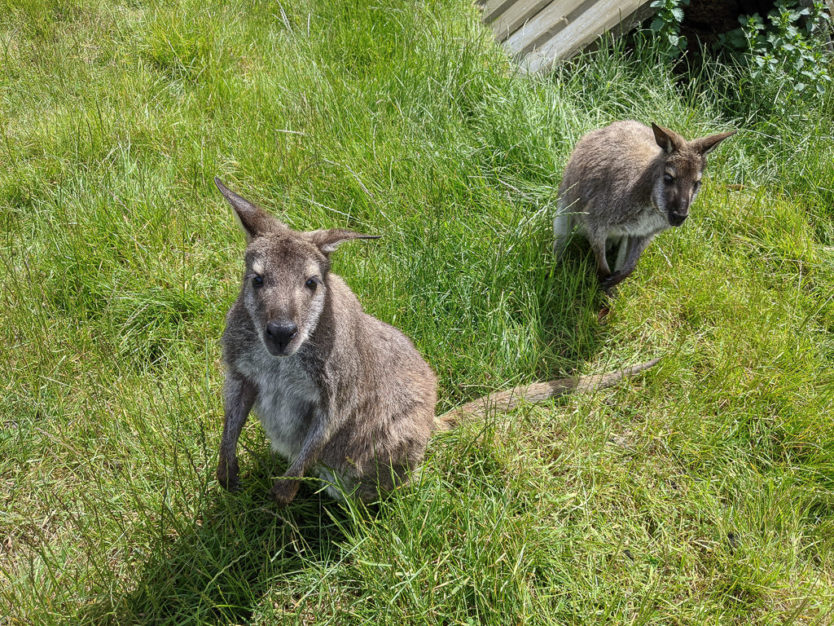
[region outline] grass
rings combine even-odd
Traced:
[[[681,75],[656,60],[650,47],[605,46],[537,79],[519,76],[466,1],[284,2],[0,1],[0,238],[0,623],[102,622],[559,623],[830,623],[834,603],[834,93],[793,98],[716,61]],[[340,505],[308,488],[285,510],[270,504],[266,492],[282,464],[270,456],[260,426],[252,419],[242,435],[242,492],[228,495],[212,479],[221,426],[219,335],[241,278],[243,238],[211,180],[217,175],[297,228],[349,227],[385,236],[341,249],[334,263],[370,312],[407,332],[440,376],[440,412],[491,390],[577,372],[597,372],[663,355],[656,369],[614,389],[517,410],[436,438],[418,483],[369,508]],[[589,250],[578,243],[560,266],[552,259],[550,225],[561,170],[575,141],[593,127],[621,118],[658,121],[690,137],[735,127],[742,130],[711,156],[706,183],[686,226],[659,236],[610,304],[598,295]]]

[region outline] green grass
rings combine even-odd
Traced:
[[[518,76],[467,0],[298,2],[4,1],[0,10],[0,622],[500,623],[831,623],[834,611],[834,92],[784,103],[770,86],[715,62],[683,75],[657,61],[649,47],[606,46],[535,79]],[[418,483],[367,509],[343,506],[307,488],[287,510],[268,500],[270,481],[280,470],[255,419],[242,435],[242,492],[227,495],[212,479],[222,420],[219,340],[225,312],[237,294],[244,239],[211,179],[217,175],[297,228],[349,227],[385,236],[341,249],[334,261],[368,311],[406,331],[440,376],[440,411],[493,390],[577,372],[597,372],[663,355],[657,368],[614,389],[499,415],[436,438]],[[552,259],[550,226],[561,170],[574,143],[586,131],[622,117],[659,122],[690,137],[735,127],[742,130],[712,155],[705,185],[687,225],[659,236],[610,304],[598,294],[588,247],[577,243],[560,266]]]

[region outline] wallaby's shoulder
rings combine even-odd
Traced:
[[[367,336],[367,341],[374,346],[375,358],[390,356],[396,351],[401,350],[408,352],[409,356],[417,356],[418,352],[411,341],[403,332],[391,325],[365,312],[357,297],[342,277],[331,273],[328,277],[328,281],[331,297],[332,305],[339,314],[338,322],[342,325],[349,324],[357,331]],[[384,345],[386,350],[380,350],[378,344]]]
[[[343,313],[352,321],[357,317],[363,313],[363,307],[355,294],[345,280],[340,276],[331,272],[327,277],[327,284],[330,301],[333,307],[341,313]]]
[[[233,367],[242,355],[256,351],[260,346],[260,342],[249,315],[245,308],[242,295],[239,295],[230,308],[226,316],[226,323],[221,340],[223,348],[223,356],[227,366]]]

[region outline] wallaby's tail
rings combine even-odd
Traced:
[[[435,429],[441,431],[449,430],[465,419],[480,418],[491,412],[505,412],[513,409],[521,402],[538,403],[559,395],[570,392],[584,392],[610,387],[625,378],[633,376],[655,365],[660,358],[609,373],[565,378],[551,381],[519,386],[503,391],[489,394],[435,417]]]

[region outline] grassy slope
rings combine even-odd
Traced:
[[[834,604],[834,379],[833,91],[777,114],[773,86],[741,82],[719,67],[692,86],[656,63],[631,61],[616,50],[575,61],[547,79],[520,79],[480,25],[469,2],[98,2],[0,2],[0,420],[0,613],[16,621],[95,620],[270,621],[289,613],[301,621],[594,622],[664,623],[830,621]],[[245,430],[243,492],[229,496],[211,478],[221,422],[218,336],[238,284],[243,240],[210,179],[217,174],[300,229],[342,225],[384,234],[379,242],[353,244],[339,252],[336,265],[371,312],[411,335],[441,377],[441,410],[496,388],[576,371],[594,372],[664,354],[662,366],[619,389],[516,411],[444,436],[435,443],[420,484],[367,511],[349,510],[307,490],[289,509],[278,510],[265,499],[271,476],[279,471],[254,420]],[[659,121],[692,136],[741,124],[745,129],[712,156],[707,183],[687,226],[659,237],[621,290],[603,324],[588,252],[581,245],[556,269],[549,249],[554,190],[571,146],[586,130],[619,118]]]

